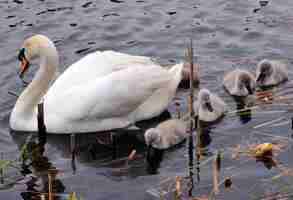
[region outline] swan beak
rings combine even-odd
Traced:
[[[252,96],[253,92],[250,86],[247,86],[247,89],[250,96],[251,94]]]
[[[21,59],[20,70],[18,74],[21,79],[23,78],[24,74],[27,70],[29,67],[29,61],[28,63],[27,59],[23,58]]]
[[[211,104],[211,102],[206,102],[205,104],[207,109],[208,109],[209,112],[213,112],[214,110]]]
[[[259,84],[263,82],[265,78],[265,75],[262,71],[257,78],[256,82],[259,83]]]
[[[29,67],[29,62],[26,57],[25,54],[25,50],[27,49],[23,48],[21,49],[20,50],[18,55],[18,59],[21,63],[20,66],[20,70],[18,74],[21,79],[22,79],[24,74],[27,70]]]

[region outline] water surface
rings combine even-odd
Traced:
[[[155,57],[163,64],[172,64],[182,61],[188,37],[194,40],[196,57],[200,65],[201,88],[205,87],[219,94],[228,104],[231,110],[236,109],[236,104],[233,98],[229,97],[223,89],[221,83],[224,73],[237,67],[254,71],[256,63],[263,58],[272,58],[285,60],[289,65],[289,78],[292,78],[293,39],[291,35],[293,28],[293,2],[289,0],[270,1],[265,7],[260,7],[259,2],[254,0],[210,0],[182,1],[170,0],[166,1],[132,0],[127,1],[119,0],[92,1],[78,0],[51,1],[45,0],[0,0],[0,65],[1,69],[0,78],[1,82],[0,89],[1,94],[0,105],[0,149],[6,159],[16,159],[20,148],[27,138],[28,134],[10,134],[8,119],[16,98],[8,94],[9,89],[20,91],[21,84],[17,77],[17,51],[25,38],[38,33],[45,34],[54,41],[59,52],[61,64],[60,71],[64,71],[67,67],[88,53],[98,50],[114,50],[126,53]],[[96,135],[77,136],[78,152],[76,160],[76,174],[72,173],[70,146],[70,136],[62,135],[49,136],[43,159],[45,166],[55,167],[63,171],[58,177],[60,192],[78,191],[87,199],[153,199],[146,191],[157,186],[164,179],[178,175],[187,175],[187,152],[184,145],[166,154],[156,175],[149,175],[146,171],[146,165],[143,157],[128,165],[126,170],[119,171],[113,164],[102,165],[103,162],[112,160],[111,150],[96,144]],[[251,112],[251,118],[241,118],[237,115],[225,118],[210,128],[210,134],[212,141],[208,148],[210,152],[220,149],[225,149],[223,169],[223,176],[233,176],[233,189],[229,192],[221,192],[219,199],[252,199],[266,193],[279,191],[281,187],[293,183],[291,178],[283,178],[273,183],[268,179],[281,171],[277,168],[267,169],[263,164],[252,159],[245,158],[238,160],[231,159],[231,148],[238,144],[245,145],[256,142],[272,142],[276,138],[257,134],[257,131],[284,137],[291,137],[291,123],[280,123],[291,119],[291,113],[259,113],[259,111],[288,111],[290,106],[268,106]],[[144,145],[136,134],[130,134],[119,137],[119,157],[125,156],[135,147],[140,154],[144,154]],[[0,191],[0,199],[21,199],[21,193],[27,190],[25,184],[30,178],[22,179],[20,175],[21,182]],[[209,163],[201,169],[201,181],[196,187],[196,193],[207,194],[211,189],[211,167]],[[287,139],[288,144],[276,159],[286,167],[292,167],[292,162],[289,157],[292,153],[291,142]],[[254,125],[284,116],[278,126],[267,126],[258,130],[253,129]],[[187,90],[180,90],[175,100],[180,102],[182,111],[186,110]],[[36,189],[45,191],[46,187],[39,176]],[[33,66],[29,73],[28,80],[32,77],[37,68]],[[173,102],[168,109],[173,115],[175,110]],[[16,175],[16,170],[11,169],[6,175]]]

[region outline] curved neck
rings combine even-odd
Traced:
[[[36,107],[46,93],[50,86],[50,81],[54,78],[56,70],[58,66],[58,56],[55,47],[43,47],[43,48],[40,52],[40,66],[36,74],[31,82],[19,97],[15,105],[14,109],[18,114],[33,115],[34,112]]]

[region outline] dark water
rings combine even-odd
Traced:
[[[236,108],[236,102],[224,92],[221,85],[223,74],[236,66],[254,71],[256,63],[263,58],[271,58],[282,59],[289,63],[289,79],[292,79],[293,38],[291,34],[293,30],[293,1],[287,0],[271,1],[265,6],[260,8],[258,0],[204,0],[190,1],[160,0],[156,1],[120,0],[91,1],[79,0],[52,1],[46,0],[0,0],[0,65],[1,69],[0,78],[1,82],[0,89],[1,94],[0,105],[0,151],[4,153],[4,159],[14,159],[18,156],[20,147],[27,139],[28,134],[10,134],[8,120],[16,98],[8,94],[8,90],[15,90],[21,86],[16,76],[17,68],[17,51],[25,38],[37,33],[45,34],[54,41],[60,54],[62,71],[68,66],[90,52],[110,49],[133,54],[155,57],[164,65],[182,61],[188,38],[193,38],[195,45],[195,53],[200,65],[201,87],[206,87],[222,96],[232,110]],[[78,150],[76,161],[76,173],[72,174],[70,147],[70,136],[49,136],[43,158],[46,167],[56,167],[63,172],[58,176],[59,192],[67,193],[73,191],[81,193],[85,199],[152,199],[147,190],[158,187],[159,182],[169,177],[183,176],[187,175],[187,152],[184,146],[166,153],[157,175],[148,175],[144,158],[139,158],[128,165],[111,163],[112,153],[109,149],[97,144],[95,135],[76,136]],[[259,132],[287,138],[291,137],[290,106],[274,105],[252,111],[251,118],[241,118],[237,115],[227,117],[211,127],[210,136],[212,140],[208,148],[210,152],[224,148],[223,176],[233,176],[233,189],[229,192],[221,192],[218,199],[256,199],[266,193],[277,192],[287,185],[292,185],[293,178],[281,178],[273,182],[270,178],[281,172],[278,168],[266,169],[262,163],[246,157],[236,160],[231,159],[231,148],[239,143],[243,147],[255,142],[273,142],[277,137],[259,135]],[[12,182],[19,179],[18,184],[12,184],[0,191],[0,199],[21,199],[21,193],[27,190],[26,184],[31,178],[24,178],[14,169],[9,169],[4,175],[14,180],[5,179],[5,182]],[[119,158],[127,155],[134,147],[140,155],[144,155],[144,146],[139,137],[128,132],[128,135],[119,137]],[[195,186],[196,194],[208,194],[211,189],[211,163],[201,168],[201,182]],[[292,147],[290,139],[286,139],[287,143],[276,159],[286,167],[292,167]],[[187,91],[180,90],[175,100],[181,102],[181,110],[185,110]],[[273,125],[258,129],[252,128],[263,122],[282,118]],[[45,191],[46,185],[42,176],[37,176],[38,191]],[[175,109],[173,103],[168,107],[173,115]],[[33,169],[37,175],[38,167],[34,166]],[[36,68],[29,73],[31,78]],[[102,163],[108,161],[108,166]],[[277,112],[281,110],[287,113]]]

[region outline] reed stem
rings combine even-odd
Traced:
[[[219,151],[215,157],[213,165],[213,191],[214,195],[217,195],[219,192],[219,176],[221,165],[221,156]]]
[[[53,196],[52,191],[53,187],[52,186],[52,177],[50,173],[48,173],[48,196],[49,200],[53,200]]]
[[[181,178],[178,176],[176,176],[175,181],[175,200],[181,200]]]
[[[194,89],[194,71],[193,52],[193,43],[191,38],[190,43],[190,45],[187,50],[186,57],[190,67],[190,72],[189,77],[190,75],[189,82],[190,86],[189,103],[190,125],[188,130],[190,135],[189,136],[188,148],[189,160],[189,173],[188,194],[191,198],[194,185],[193,178],[193,165],[194,167],[193,161],[194,163],[193,152],[194,145],[193,142],[193,137],[194,117],[194,110],[193,106],[194,94],[193,95]]]
[[[53,187],[53,183],[58,173],[58,170],[56,169],[49,169],[48,172],[48,198],[49,200],[53,200],[54,198]]]
[[[1,168],[0,173],[0,177],[1,175],[0,179],[0,183],[3,184],[4,184],[4,168]],[[2,152],[0,153],[1,159],[2,160],[4,160],[4,153]]]

